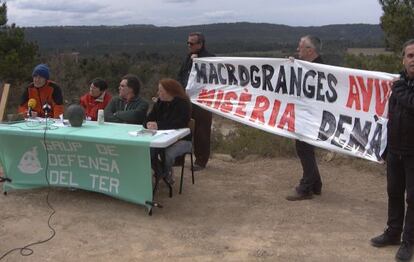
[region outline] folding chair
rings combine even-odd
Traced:
[[[179,194],[181,194],[183,185],[184,173],[185,159],[187,155],[190,155],[191,163],[192,183],[193,184],[195,184],[194,173],[193,166],[194,168],[193,155],[193,140],[191,141],[192,143],[191,150],[185,153],[180,156],[176,157],[175,161],[174,166],[181,166],[181,174],[180,185]],[[190,128],[190,132],[192,136],[193,135],[195,123],[195,121],[194,119],[190,119],[188,126]]]

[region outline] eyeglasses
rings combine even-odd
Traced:
[[[192,46],[200,43],[198,42],[189,42],[188,40],[187,45],[188,45]]]

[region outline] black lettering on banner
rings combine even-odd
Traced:
[[[382,132],[382,124],[378,122],[375,122],[376,126],[371,140],[369,140],[369,136],[372,130],[372,126],[373,122],[367,120],[363,126],[363,129],[360,118],[353,119],[351,116],[339,115],[339,119],[337,123],[334,114],[327,111],[323,111],[321,124],[319,129],[318,140],[323,141],[331,140],[331,144],[349,151],[353,152],[357,151],[364,154],[374,157],[379,161],[381,158],[380,152],[381,148]],[[349,138],[348,144],[345,145],[346,140],[341,139],[340,137],[345,131],[344,124],[353,125]]]
[[[364,152],[366,148],[368,141],[369,134],[371,130],[372,122],[368,121],[365,124],[363,130],[361,127],[361,122],[359,118],[355,118],[355,122],[347,147],[350,151],[355,150],[362,152]]]
[[[251,84],[253,88],[259,88],[261,84],[261,79],[259,75],[258,74],[260,71],[258,67],[254,65],[253,64],[250,68],[251,73],[250,74],[251,80]],[[254,74],[255,73],[257,74]]]
[[[325,80],[326,78],[324,72],[322,72],[318,71],[317,88],[316,96],[316,100],[325,102],[325,98],[323,94],[321,94],[323,90],[323,87],[322,80]]]
[[[269,64],[262,64],[261,68],[256,65],[247,66],[240,64],[235,65],[228,63],[226,64],[209,62],[211,63],[195,63],[194,68],[196,72],[196,77],[195,81],[201,84],[224,85],[234,85],[244,87],[250,86],[256,89],[260,88],[264,91],[300,96],[324,102],[327,101],[331,103],[336,102],[338,95],[335,89],[338,82],[337,78],[333,75],[322,71],[317,71],[313,70],[305,71],[300,67],[289,67],[286,69],[284,65],[280,65],[277,74],[277,81],[275,74],[275,68]],[[285,71],[290,69],[290,73]]]
[[[201,82],[201,78],[203,79],[203,83],[205,84],[209,81],[207,81],[206,64],[202,63],[201,64],[201,68],[200,68],[198,63],[195,63],[195,67],[194,67],[196,71],[196,74],[197,76],[196,80],[199,84]]]
[[[263,79],[262,88],[264,91],[269,90],[269,91],[273,91],[273,86],[272,88],[271,80],[274,74],[274,69],[271,65],[265,64],[263,65],[262,66],[262,71]]]
[[[303,91],[305,96],[309,98],[313,98],[315,95],[315,86],[313,85],[307,85],[307,81],[309,77],[315,78],[316,74],[317,73],[313,70],[309,70],[311,71],[306,72],[304,77],[303,84]]]
[[[222,69],[226,68],[225,67],[222,63],[220,63],[216,66],[218,67],[217,72],[218,70],[218,75],[220,82],[220,84],[225,85],[227,84],[227,79],[223,77],[222,73]]]
[[[282,93],[285,94],[287,93],[286,77],[285,70],[283,66],[280,66],[278,77],[277,83],[276,85],[275,92],[279,93],[280,89],[282,89]]]
[[[337,128],[333,139],[331,140],[331,144],[335,145],[339,147],[343,147],[344,143],[345,145],[346,140],[344,140],[340,139],[341,134],[343,134],[345,130],[344,128],[344,124],[348,124],[351,125],[352,123],[352,117],[344,115],[340,115]]]
[[[297,96],[301,96],[301,92],[302,86],[301,88],[302,78],[302,70],[304,70],[300,67],[298,67],[298,72],[296,76],[295,68],[293,67],[291,67],[290,85],[290,89],[289,93],[290,95],[294,95],[295,93],[295,86],[296,88],[296,94]]]
[[[214,84],[218,84],[218,75],[215,67],[213,63],[208,64],[210,65],[209,78],[209,84],[212,84],[214,80]]]
[[[330,74],[328,74],[328,86],[332,93],[331,95],[327,90],[326,95],[327,101],[331,103],[335,102],[337,99],[337,93],[335,89],[336,84],[337,86],[338,81],[334,75]]]
[[[225,64],[226,68],[227,68],[228,78],[228,84],[231,85],[238,85],[238,83],[237,79],[235,75],[235,66],[231,64]]]
[[[322,115],[322,119],[319,130],[318,139],[318,140],[325,141],[329,139],[334,133],[336,128],[336,121],[335,116],[331,113],[327,111],[324,110]]]
[[[238,72],[239,76],[240,86],[244,87],[245,86],[249,84],[249,71],[245,66],[241,65],[239,65],[238,68]]]
[[[382,125],[381,123],[377,123],[374,133],[373,137],[370,142],[370,146],[368,150],[368,154],[372,155],[373,152],[379,161],[381,158],[380,151],[381,147],[382,133]]]

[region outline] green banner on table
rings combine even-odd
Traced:
[[[14,132],[4,132],[0,127],[0,159],[6,176],[13,181],[4,184],[4,190],[13,189],[27,189],[46,185],[78,188],[103,193],[118,198],[145,205],[147,201],[152,201],[152,185],[149,148],[149,141],[137,145],[133,140],[138,138],[130,137],[131,143],[117,143],[116,139],[110,136],[106,139],[96,139],[98,143],[80,133],[86,130],[77,129],[71,127],[57,131],[48,129],[46,136],[42,136],[43,131],[28,130],[25,137],[21,136],[24,126]],[[108,135],[114,132],[122,132],[126,137],[119,139],[124,140],[128,137],[127,131],[138,127],[130,126],[127,130],[119,131],[120,126],[99,127],[102,133],[105,129]]]

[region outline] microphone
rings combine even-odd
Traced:
[[[157,102],[159,98],[157,97],[152,97],[151,99],[155,104]]]
[[[31,117],[32,117],[32,112],[35,107],[36,107],[37,103],[36,99],[32,98],[31,97],[28,101],[28,116]]]
[[[46,102],[43,106],[42,108],[45,114],[45,117],[48,117],[51,112],[52,109],[50,105]]]

